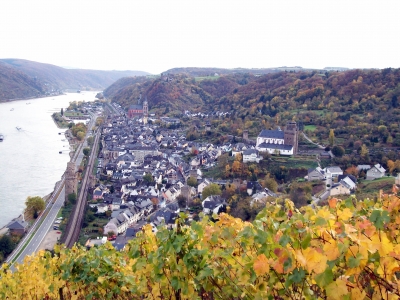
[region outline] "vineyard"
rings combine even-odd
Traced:
[[[377,201],[367,199],[360,201],[353,197],[343,201],[330,198],[329,205],[319,208],[304,207],[299,212],[290,200],[268,204],[252,224],[224,214],[211,218],[205,217],[200,221],[187,225],[184,214],[178,220],[174,229],[159,228],[158,233],[153,233],[150,227],[146,227],[128,245],[122,252],[116,251],[111,244],[89,250],[81,247],[66,248],[61,246],[55,249],[54,253],[40,252],[36,257],[27,257],[24,264],[16,267],[16,273],[11,273],[4,264],[0,272],[0,298],[5,299],[318,299],[398,299],[400,295],[398,276],[400,269],[399,218],[400,200],[397,196],[381,195]]]

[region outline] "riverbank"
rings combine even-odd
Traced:
[[[62,94],[50,95],[40,95],[39,97],[35,96],[27,97],[18,98],[8,99],[0,99],[0,103],[5,103],[24,100],[29,100],[45,98],[61,96],[62,95],[67,95],[64,93],[60,93]]]

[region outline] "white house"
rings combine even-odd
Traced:
[[[210,182],[212,181],[207,180],[209,179],[204,179],[203,182],[202,182],[199,184],[197,190],[198,188],[198,193],[202,193],[204,188],[212,183]]]
[[[255,162],[259,163],[259,161],[263,158],[259,156],[259,154],[258,150],[254,149],[248,149],[243,152],[243,161],[244,163],[251,162]]]
[[[332,166],[330,167],[326,167],[324,170],[327,179],[328,178],[335,178],[339,176],[339,175],[343,175],[343,170],[341,170],[341,168],[337,166]]]
[[[366,180],[373,180],[377,178],[380,178],[384,176],[386,171],[380,164],[377,164],[372,167],[372,168],[368,170],[366,176],[367,174]]]

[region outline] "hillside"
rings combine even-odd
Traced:
[[[16,272],[7,271],[6,264],[0,270],[0,298],[7,299],[234,299],[398,299],[400,295],[398,280],[400,267],[399,220],[400,198],[383,194],[377,202],[368,199],[361,201],[353,197],[343,201],[332,198],[327,206],[320,208],[305,207],[301,212],[295,209],[292,202],[288,200],[268,204],[252,224],[225,214],[218,215],[214,221],[205,216],[201,221],[187,225],[182,217],[176,221],[176,228],[169,230],[162,225],[156,234],[150,226],[144,227],[122,251],[118,251],[109,243],[89,250],[74,246],[71,250],[57,245],[54,252],[41,252],[35,256],[26,258],[24,264],[16,266]]]
[[[6,99],[14,99],[34,97],[38,96],[43,94],[45,90],[45,86],[43,82],[37,78],[33,78],[27,75],[26,74],[8,66],[0,61],[0,101]]]
[[[215,121],[214,130],[224,134],[241,135],[244,129],[249,130],[249,137],[256,137],[262,128],[268,129],[284,125],[290,120],[296,120],[313,140],[325,145],[329,144],[328,137],[330,129],[334,130],[335,144],[343,146],[348,151],[359,151],[363,143],[367,146],[371,154],[381,151],[389,151],[394,147],[400,147],[400,129],[397,125],[400,121],[400,69],[388,69],[379,70],[318,71],[300,72],[288,71],[255,76],[248,73],[238,73],[216,76],[200,76],[194,77],[187,74],[164,74],[160,77],[148,77],[139,82],[132,83],[128,80],[122,79],[105,90],[105,96],[125,106],[137,101],[140,93],[147,95],[151,112],[180,116],[185,109],[195,112],[200,111],[205,112],[222,111],[231,112],[229,119]]]
[[[216,68],[203,68],[188,67],[184,68],[177,68],[169,69],[163,73],[170,74],[184,74],[195,77],[198,76],[212,76],[216,74],[221,75],[233,74],[242,73],[247,73],[255,75],[274,73],[281,72],[287,70],[287,71],[291,70],[302,71],[311,71],[311,69],[304,69],[301,67],[288,67],[266,68],[236,68],[232,69]]]
[[[0,87],[0,95],[10,93],[11,89],[23,90],[23,85],[21,85],[21,81],[15,80],[15,76],[11,78],[9,73],[18,72],[18,74],[23,74],[32,81],[41,83],[44,88],[41,93],[68,89],[77,90],[101,90],[110,85],[117,80],[123,77],[130,76],[142,76],[149,73],[138,71],[108,71],[94,70],[72,69],[66,69],[53,65],[18,59],[0,59],[1,65],[9,68],[1,68],[1,75],[10,79],[4,82]],[[24,97],[29,97],[30,93],[19,93]],[[11,99],[4,96],[0,100]],[[33,87],[28,83],[25,85]]]

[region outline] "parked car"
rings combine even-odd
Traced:
[[[57,226],[53,226],[54,231],[55,230],[58,230],[60,228]]]

